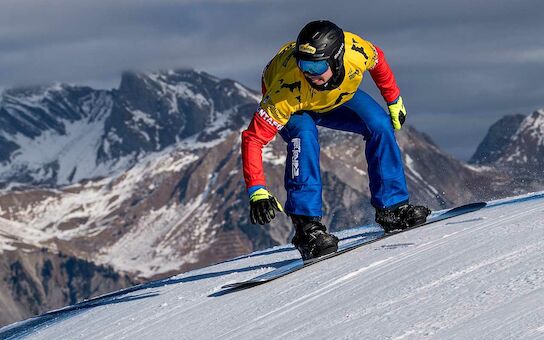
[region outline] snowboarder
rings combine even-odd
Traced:
[[[345,32],[332,22],[322,20],[308,23],[300,32],[296,41],[285,44],[264,69],[262,77],[262,101],[249,126],[242,134],[242,152],[244,177],[250,201],[250,215],[252,223],[268,224],[283,208],[276,198],[267,190],[262,161],[262,149],[278,132],[287,144],[287,154],[284,183],[287,193],[285,212],[290,216],[295,228],[295,233],[292,242],[305,260],[337,251],[338,239],[328,232],[321,222],[322,212],[322,188],[319,160],[319,146],[317,126],[361,134],[366,141],[365,154],[367,159],[371,196],[371,203],[376,210],[375,220],[387,231],[402,229],[424,222],[431,211],[426,207],[409,204],[409,196],[406,185],[401,154],[393,131],[400,129],[406,118],[406,111],[395,79],[381,49],[351,32]],[[367,94],[358,88],[367,69],[388,105],[389,115]]]

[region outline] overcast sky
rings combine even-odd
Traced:
[[[257,90],[262,69],[283,43],[294,39],[306,22],[318,19],[330,19],[346,30],[356,33],[382,48],[397,78],[408,112],[408,121],[418,129],[428,134],[445,150],[457,157],[465,159],[471,155],[491,124],[505,114],[518,113],[528,114],[544,105],[544,0],[460,0],[334,1],[194,0],[0,0],[0,88],[60,81],[103,88],[117,88],[123,70],[150,71],[173,68],[193,68],[236,80]],[[366,77],[362,88],[374,95],[378,94],[370,77]]]

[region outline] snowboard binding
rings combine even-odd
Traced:
[[[375,221],[383,227],[386,233],[396,230],[401,230],[420,225],[425,223],[429,214],[431,213],[431,210],[424,206],[420,206],[408,204],[404,204],[393,209],[376,209]]]
[[[320,222],[320,217],[313,217],[292,215],[291,218],[295,227],[296,232],[291,242],[299,251],[304,261],[329,254],[337,251],[339,241],[337,237],[326,232],[326,226]]]

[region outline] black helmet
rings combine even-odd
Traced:
[[[341,75],[343,76],[343,58],[345,49],[344,40],[344,35],[343,30],[333,23],[326,20],[320,20],[318,21],[313,21],[305,25],[298,35],[296,43],[295,56],[297,60],[309,60],[314,61],[323,60],[327,60],[336,78]]]

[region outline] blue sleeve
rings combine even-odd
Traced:
[[[256,186],[252,186],[248,188],[247,192],[249,197],[258,190],[261,189],[265,189],[265,186],[259,185],[254,185]]]

